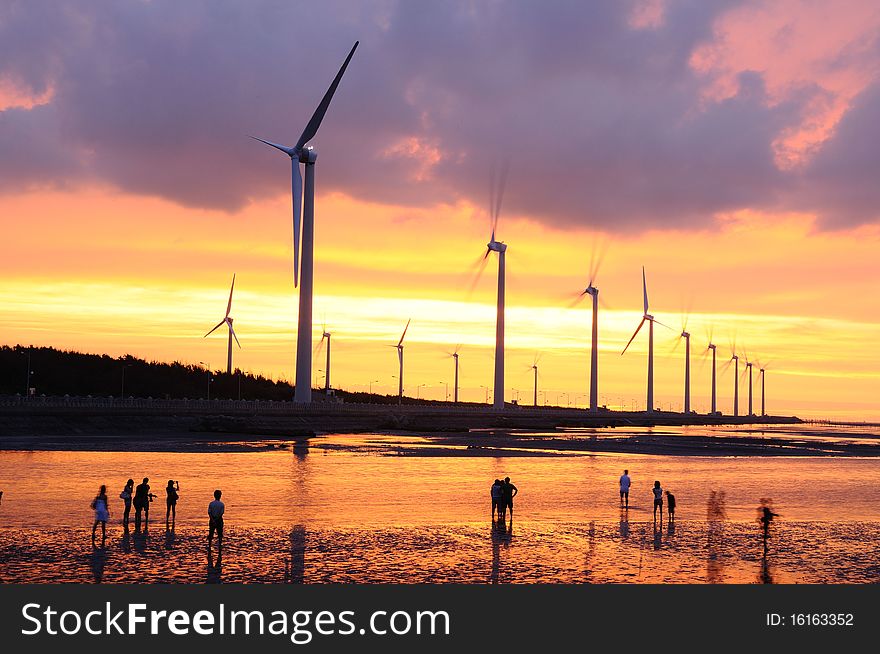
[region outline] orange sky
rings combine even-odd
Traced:
[[[649,233],[630,238],[548,230],[520,217],[508,216],[498,236],[508,242],[507,399],[531,396],[530,366],[538,352],[540,383],[552,401],[585,404],[589,315],[586,307],[567,308],[572,295],[585,286],[593,242],[608,239],[607,252],[597,282],[606,307],[600,310],[600,394],[609,405],[643,403],[646,341],[641,334],[625,357],[619,354],[640,318],[640,265],[647,267],[651,310],[659,320],[678,330],[687,307],[693,342],[693,404],[699,411],[708,408],[709,366],[700,362],[709,329],[727,358],[734,338],[739,349],[768,364],[768,411],[861,419],[876,418],[880,340],[875,324],[880,302],[872,290],[878,232],[867,227],[853,233],[811,234],[809,216],[784,216],[773,229],[755,226],[753,215],[732,215],[721,232]],[[223,315],[231,274],[238,274],[232,313],[243,348],[235,353],[236,366],[292,379],[297,303],[290,279],[289,227],[284,196],[234,214],[183,209],[165,201],[90,189],[67,193],[36,192],[2,200],[8,254],[2,261],[0,328],[7,343],[28,343],[224,366],[225,336],[202,337]],[[375,379],[374,389],[393,393],[396,358],[392,349],[408,317],[414,319],[406,340],[406,393],[441,399],[451,381],[452,363],[444,353],[461,344],[462,399],[485,399],[484,386],[491,386],[495,267],[491,263],[472,297],[467,292],[470,266],[485,248],[484,216],[471,206],[443,207],[416,212],[389,206],[366,205],[338,195],[319,197],[314,337],[318,340],[323,319],[334,334],[333,385],[358,391]],[[672,354],[676,332],[656,329],[656,396],[661,406],[681,405],[683,347]],[[719,404],[729,411],[733,380],[730,370],[719,379]]]
[[[880,420],[880,301],[876,281],[880,224],[868,220],[826,231],[820,215],[793,204],[761,202],[707,214],[704,221],[656,230],[643,223],[622,229],[577,226],[506,203],[497,238],[508,243],[506,399],[531,398],[533,360],[539,355],[540,387],[552,402],[587,403],[589,320],[587,304],[569,309],[572,296],[585,287],[594,244],[607,243],[607,254],[596,282],[606,306],[600,310],[600,403],[644,409],[646,334],[641,334],[624,357],[619,354],[641,317],[641,265],[646,266],[652,314],[676,330],[656,329],[655,398],[663,408],[681,409],[684,348],[670,353],[686,312],[692,340],[692,407],[708,410],[709,367],[700,361],[710,329],[719,348],[719,362],[729,357],[731,346],[768,365],[768,412],[856,420]],[[225,365],[225,334],[203,335],[223,317],[230,278],[238,275],[232,314],[242,346],[234,355],[236,366],[281,378],[292,379],[297,303],[292,281],[289,177],[281,159],[274,159],[276,177],[264,183],[277,191],[233,209],[204,208],[92,175],[57,184],[35,183],[0,191],[4,243],[0,266],[1,342],[54,346],[93,352]],[[354,390],[396,391],[397,358],[392,348],[408,318],[413,320],[406,341],[406,394],[442,400],[453,375],[449,350],[461,344],[462,399],[482,401],[493,376],[495,257],[473,295],[467,293],[470,272],[488,237],[486,210],[463,195],[414,202],[412,193],[438,180],[453,157],[430,129],[441,114],[420,116],[424,134],[402,135],[377,156],[370,168],[403,161],[400,200],[362,197],[334,189],[318,174],[314,340],[318,343],[323,320],[334,335],[333,386]],[[785,106],[810,88],[815,93],[794,122],[779,127],[770,144],[778,171],[805,169],[830,141],[860,95],[877,83],[880,13],[873,2],[827,4],[788,0],[751,3],[727,12],[714,22],[711,35],[690,53],[686,65],[702,85],[697,113],[737,96],[745,73],[761,75],[767,107]],[[0,112],[29,112],[55,103],[55,84],[30,89],[0,66]],[[630,16],[631,30],[660,30],[671,15],[667,1],[638,2]],[[730,413],[733,378],[730,370],[719,376],[719,408]],[[406,103],[416,103],[423,84],[407,88]],[[0,157],[13,166],[18,153],[2,149]],[[315,361],[316,381],[322,384],[323,359]],[[564,187],[544,191],[551,200],[568,190]],[[521,172],[537,162],[514,158]],[[530,184],[525,171],[514,184]]]

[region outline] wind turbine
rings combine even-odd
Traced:
[[[685,341],[685,366],[684,389],[684,414],[690,414],[690,335],[687,329],[688,316],[684,315],[682,326],[682,331],[677,340],[674,349],[676,349],[683,338]]]
[[[534,373],[534,406],[537,407],[538,405],[538,368],[537,364],[540,357],[536,354],[533,364],[531,367]]]
[[[649,323],[649,341],[647,375],[647,401],[646,408],[648,413],[654,412],[653,397],[653,349],[654,323],[667,327],[656,320],[652,315],[648,313],[649,307],[646,282],[645,270],[643,266],[643,305],[644,311],[642,319],[633,335],[622,352],[621,356],[625,353],[629,346],[633,341],[646,321]]]
[[[746,358],[746,368],[748,372],[749,381],[748,398],[748,416],[753,416],[753,380],[752,373],[753,363]]]
[[[761,416],[766,418],[765,401],[765,375],[766,369],[770,366],[767,364],[763,364],[758,363],[760,369],[761,389]]]
[[[326,324],[322,328],[322,337],[316,349],[316,353],[319,352],[326,338],[326,352],[325,375],[325,394],[329,395],[330,389],[330,375],[331,353],[331,340],[332,332],[327,331]]]
[[[738,385],[739,377],[738,370],[739,356],[734,352],[731,358],[735,365],[734,384],[734,397],[733,416],[738,418],[738,391],[739,393]]]
[[[711,396],[711,412],[713,415],[717,412],[716,389],[716,345],[710,342],[707,347],[707,351],[711,350],[712,354]]]
[[[505,305],[505,255],[508,246],[504,243],[496,240],[495,235],[501,209],[508,168],[507,162],[505,162],[497,179],[493,168],[490,189],[490,205],[491,233],[490,240],[487,244],[487,249],[481,260],[475,283],[484,269],[489,256],[493,252],[498,253],[498,273],[496,323],[496,339],[495,348],[493,408],[497,410],[504,410],[504,329]]]
[[[302,133],[295,146],[291,147],[253,137],[257,140],[281,151],[290,157],[292,172],[292,188],[294,255],[294,285],[300,287],[297,341],[295,389],[294,401],[298,403],[311,403],[311,391],[312,348],[311,343],[314,248],[314,182],[317,152],[307,144],[316,134],[343,75],[359,43],[355,42],[343,64]],[[302,221],[302,266],[300,271],[300,221]],[[304,193],[300,165],[305,164],[305,182]]]
[[[459,354],[460,346],[456,346],[455,350],[448,355],[454,359],[454,403],[458,403],[459,381]],[[447,400],[448,402],[448,395]]]
[[[397,345],[392,347],[396,347],[399,361],[399,374],[398,376],[399,384],[398,403],[401,404],[403,395],[403,375],[404,349],[403,342],[411,320],[409,319]]]
[[[237,345],[241,347],[233,328],[233,318],[230,317],[231,305],[235,279],[234,273],[225,316],[218,324],[205,335],[205,338],[219,328],[225,324],[228,328],[228,342],[227,365],[227,374],[232,374],[232,341],[234,337]]]
[[[592,319],[590,373],[590,412],[598,412],[598,317],[599,289],[594,284],[604,253],[600,253],[597,259],[594,246],[590,269],[590,280],[587,287],[578,297],[576,302],[580,301],[586,294],[592,297]]]

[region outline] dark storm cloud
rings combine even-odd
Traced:
[[[718,211],[777,205],[799,181],[775,168],[771,144],[782,129],[796,122],[810,95],[770,107],[759,75],[743,74],[738,95],[721,103],[700,103],[701,83],[687,64],[695,47],[711,38],[714,21],[731,3],[702,0],[672,2],[660,27],[634,30],[628,21],[632,4],[615,0],[592,2],[168,2],[159,2],[11,3],[0,11],[0,75],[36,95],[53,88],[50,105],[0,112],[0,191],[10,193],[32,184],[56,185],[98,180],[131,192],[164,197],[185,205],[237,210],[253,198],[278,194],[290,182],[286,157],[245,137],[246,133],[293,144],[354,40],[362,42],[314,144],[319,150],[318,182],[322,190],[340,190],[365,200],[421,205],[464,198],[486,205],[490,162],[505,153],[513,160],[505,207],[554,225],[592,224],[607,228],[705,226]],[[429,153],[436,147],[441,159],[417,180],[414,174],[425,163],[401,153],[414,143]],[[845,168],[849,150],[842,145],[835,164],[815,165],[812,173],[832,185],[835,171]]]

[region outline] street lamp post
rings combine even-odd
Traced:
[[[489,399],[488,398],[489,390],[487,386],[481,385],[479,387],[485,389],[485,403],[489,404],[488,403]]]
[[[445,401],[448,402],[449,398],[448,382],[439,381],[436,383],[440,384],[441,383],[445,384]]]
[[[377,383],[380,381],[378,380],[371,380],[369,383],[369,393],[372,394],[372,385],[373,383]]]
[[[205,368],[207,375],[207,400],[210,401],[210,396],[211,382],[213,381],[211,372],[209,368],[207,363],[199,361],[199,363],[205,366]]]
[[[420,391],[421,387],[423,387],[427,385],[423,383],[417,385],[417,399],[420,399]]]

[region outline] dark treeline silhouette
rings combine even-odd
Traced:
[[[124,397],[166,399],[207,399],[209,370],[198,365],[149,361],[128,355],[117,357],[60,350],[50,347],[0,346],[0,395],[24,395],[30,353],[30,385],[38,396],[65,396],[122,397],[124,381]],[[237,370],[231,375],[218,371],[211,371],[210,398],[215,399],[239,399],[248,400],[291,401],[295,390],[292,384]],[[334,393],[338,400],[354,403],[398,404],[398,395],[382,395],[363,392],[350,392],[336,389]],[[401,403],[428,405],[442,403],[435,400],[418,399],[404,396]],[[320,402],[324,395],[319,389],[313,399]],[[461,401],[460,405],[480,405]]]
[[[116,358],[110,356],[58,350],[50,347],[25,347],[18,345],[0,347],[0,395],[25,394],[29,353],[31,373],[29,386],[35,389],[36,395],[108,396],[121,397],[124,376],[124,397],[183,398],[198,399],[207,397],[209,371],[201,366],[178,363],[149,362],[129,355]],[[291,384],[236,370],[232,375],[217,371],[211,371],[210,398],[227,399],[238,399],[240,382],[241,398],[279,401],[292,399],[293,389]]]

